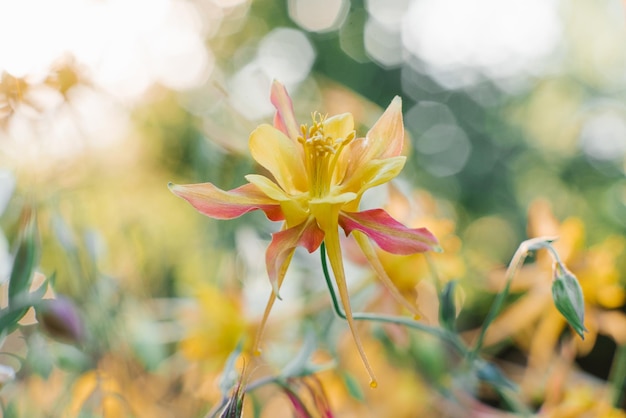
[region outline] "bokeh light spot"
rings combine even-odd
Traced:
[[[420,0],[412,3],[407,12],[403,27],[403,42],[408,51],[427,63],[427,72],[448,88],[456,88],[480,81],[483,76],[491,78],[502,78],[532,74],[540,71],[557,46],[561,32],[556,1],[542,0],[518,0],[503,2],[496,0],[480,0],[469,2],[458,0]]]
[[[299,83],[307,77],[310,72],[316,56],[315,52],[311,43],[308,39],[301,31],[289,28],[277,28],[264,37],[259,46],[257,60],[260,67],[271,79],[278,79],[287,86]]]
[[[322,33],[338,29],[347,17],[349,6],[349,0],[319,0],[315,1],[307,0],[289,0],[288,5],[288,11],[291,19],[304,29],[308,31]]]
[[[588,118],[583,125],[580,134],[580,145],[584,153],[589,157],[596,160],[611,161],[619,160],[623,159],[626,152],[626,121],[623,116],[614,111],[605,111]]]
[[[461,171],[467,162],[471,151],[471,144],[464,131],[459,127],[455,125],[435,125],[423,134],[416,140],[415,147],[418,154],[418,161],[423,168],[433,175],[439,177],[451,176]]]

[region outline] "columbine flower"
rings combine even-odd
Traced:
[[[339,239],[339,226],[348,236],[351,232],[360,247],[383,281],[407,307],[412,307],[395,289],[383,269],[367,236],[375,241],[382,250],[397,254],[407,254],[431,250],[436,244],[436,238],[425,228],[406,228],[382,209],[358,211],[360,200],[365,190],[387,182],[398,175],[405,162],[405,157],[401,155],[404,137],[400,98],[396,97],[364,138],[356,138],[353,116],[349,113],[328,117],[313,112],[311,124],[298,127],[290,98],[282,84],[273,82],[270,100],[277,110],[273,126],[262,124],[250,134],[249,146],[253,158],[272,174],[273,178],[252,174],[245,177],[249,183],[230,191],[224,191],[209,183],[186,185],[170,185],[171,190],[207,216],[219,219],[232,219],[259,208],[273,221],[285,221],[280,232],[274,233],[266,254],[267,271],[274,290],[269,299],[261,324],[262,329],[281,286],[296,246],[301,246],[313,253],[324,241],[352,335],[374,386],[376,382],[356,333],[350,307]]]

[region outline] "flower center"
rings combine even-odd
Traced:
[[[354,130],[349,133],[345,138],[333,138],[324,132],[325,124],[327,116],[314,112],[312,115],[312,122],[311,126],[303,124],[300,128],[300,135],[297,141],[302,144],[304,151],[305,166],[309,183],[309,193],[312,198],[318,198],[323,197],[329,194],[331,188],[331,184],[339,156],[344,147],[348,144],[355,138],[356,134]]]

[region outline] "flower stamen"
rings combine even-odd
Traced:
[[[335,138],[325,134],[324,130],[327,116],[315,112],[311,115],[313,123],[310,127],[304,124],[300,128],[301,135],[297,138],[298,142],[303,145],[304,151],[305,167],[308,175],[310,196],[314,198],[321,198],[328,195],[331,189],[333,176],[339,156],[342,151],[356,136],[355,131],[351,131],[345,138]]]

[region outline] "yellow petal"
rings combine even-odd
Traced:
[[[404,142],[404,130],[402,114],[402,102],[400,97],[396,96],[380,118],[370,130],[366,136],[367,140],[370,144],[368,151],[371,155],[370,159],[379,159],[399,156],[401,154]]]
[[[362,166],[371,160],[384,159],[400,156],[404,141],[404,129],[402,115],[402,105],[401,98],[396,96],[383,114],[367,134],[364,138],[359,138],[351,142],[348,147],[344,152],[346,154],[345,158],[349,159],[347,166],[346,177],[349,177]]]
[[[254,174],[250,174],[243,177],[247,180],[252,184],[253,184],[265,194],[266,196],[279,202],[286,201],[292,198],[287,194],[271,180],[264,176]]]
[[[325,231],[326,235],[324,240],[327,250],[329,261],[334,274],[341,301],[343,306],[348,324],[355,344],[371,380],[370,387],[377,387],[377,382],[374,373],[368,361],[358,334],[356,328],[352,313],[344,270],[340,246],[338,231],[338,226],[335,221],[334,229],[331,227]]]
[[[305,191],[307,187],[306,175],[302,160],[299,156],[299,144],[290,139],[277,129],[267,124],[263,124],[258,127],[251,133],[249,141],[249,147],[252,155],[255,160],[272,174],[281,188],[288,194],[293,194]]]
[[[351,177],[347,177],[339,187],[342,192],[353,192],[360,196],[364,192],[368,189],[385,183],[396,177],[402,169],[406,160],[405,156],[401,156],[380,160],[370,161],[359,168]]]
[[[415,316],[421,317],[425,316],[419,311],[418,307],[411,303],[401,295],[397,287],[389,277],[370,242],[365,234],[359,231],[354,231],[353,234],[357,242],[370,264],[374,269],[379,279],[391,294],[393,298]]]
[[[353,115],[349,113],[343,113],[345,114],[335,115],[325,120],[324,124],[324,133],[325,135],[335,139],[345,139],[354,129],[354,124]]]

